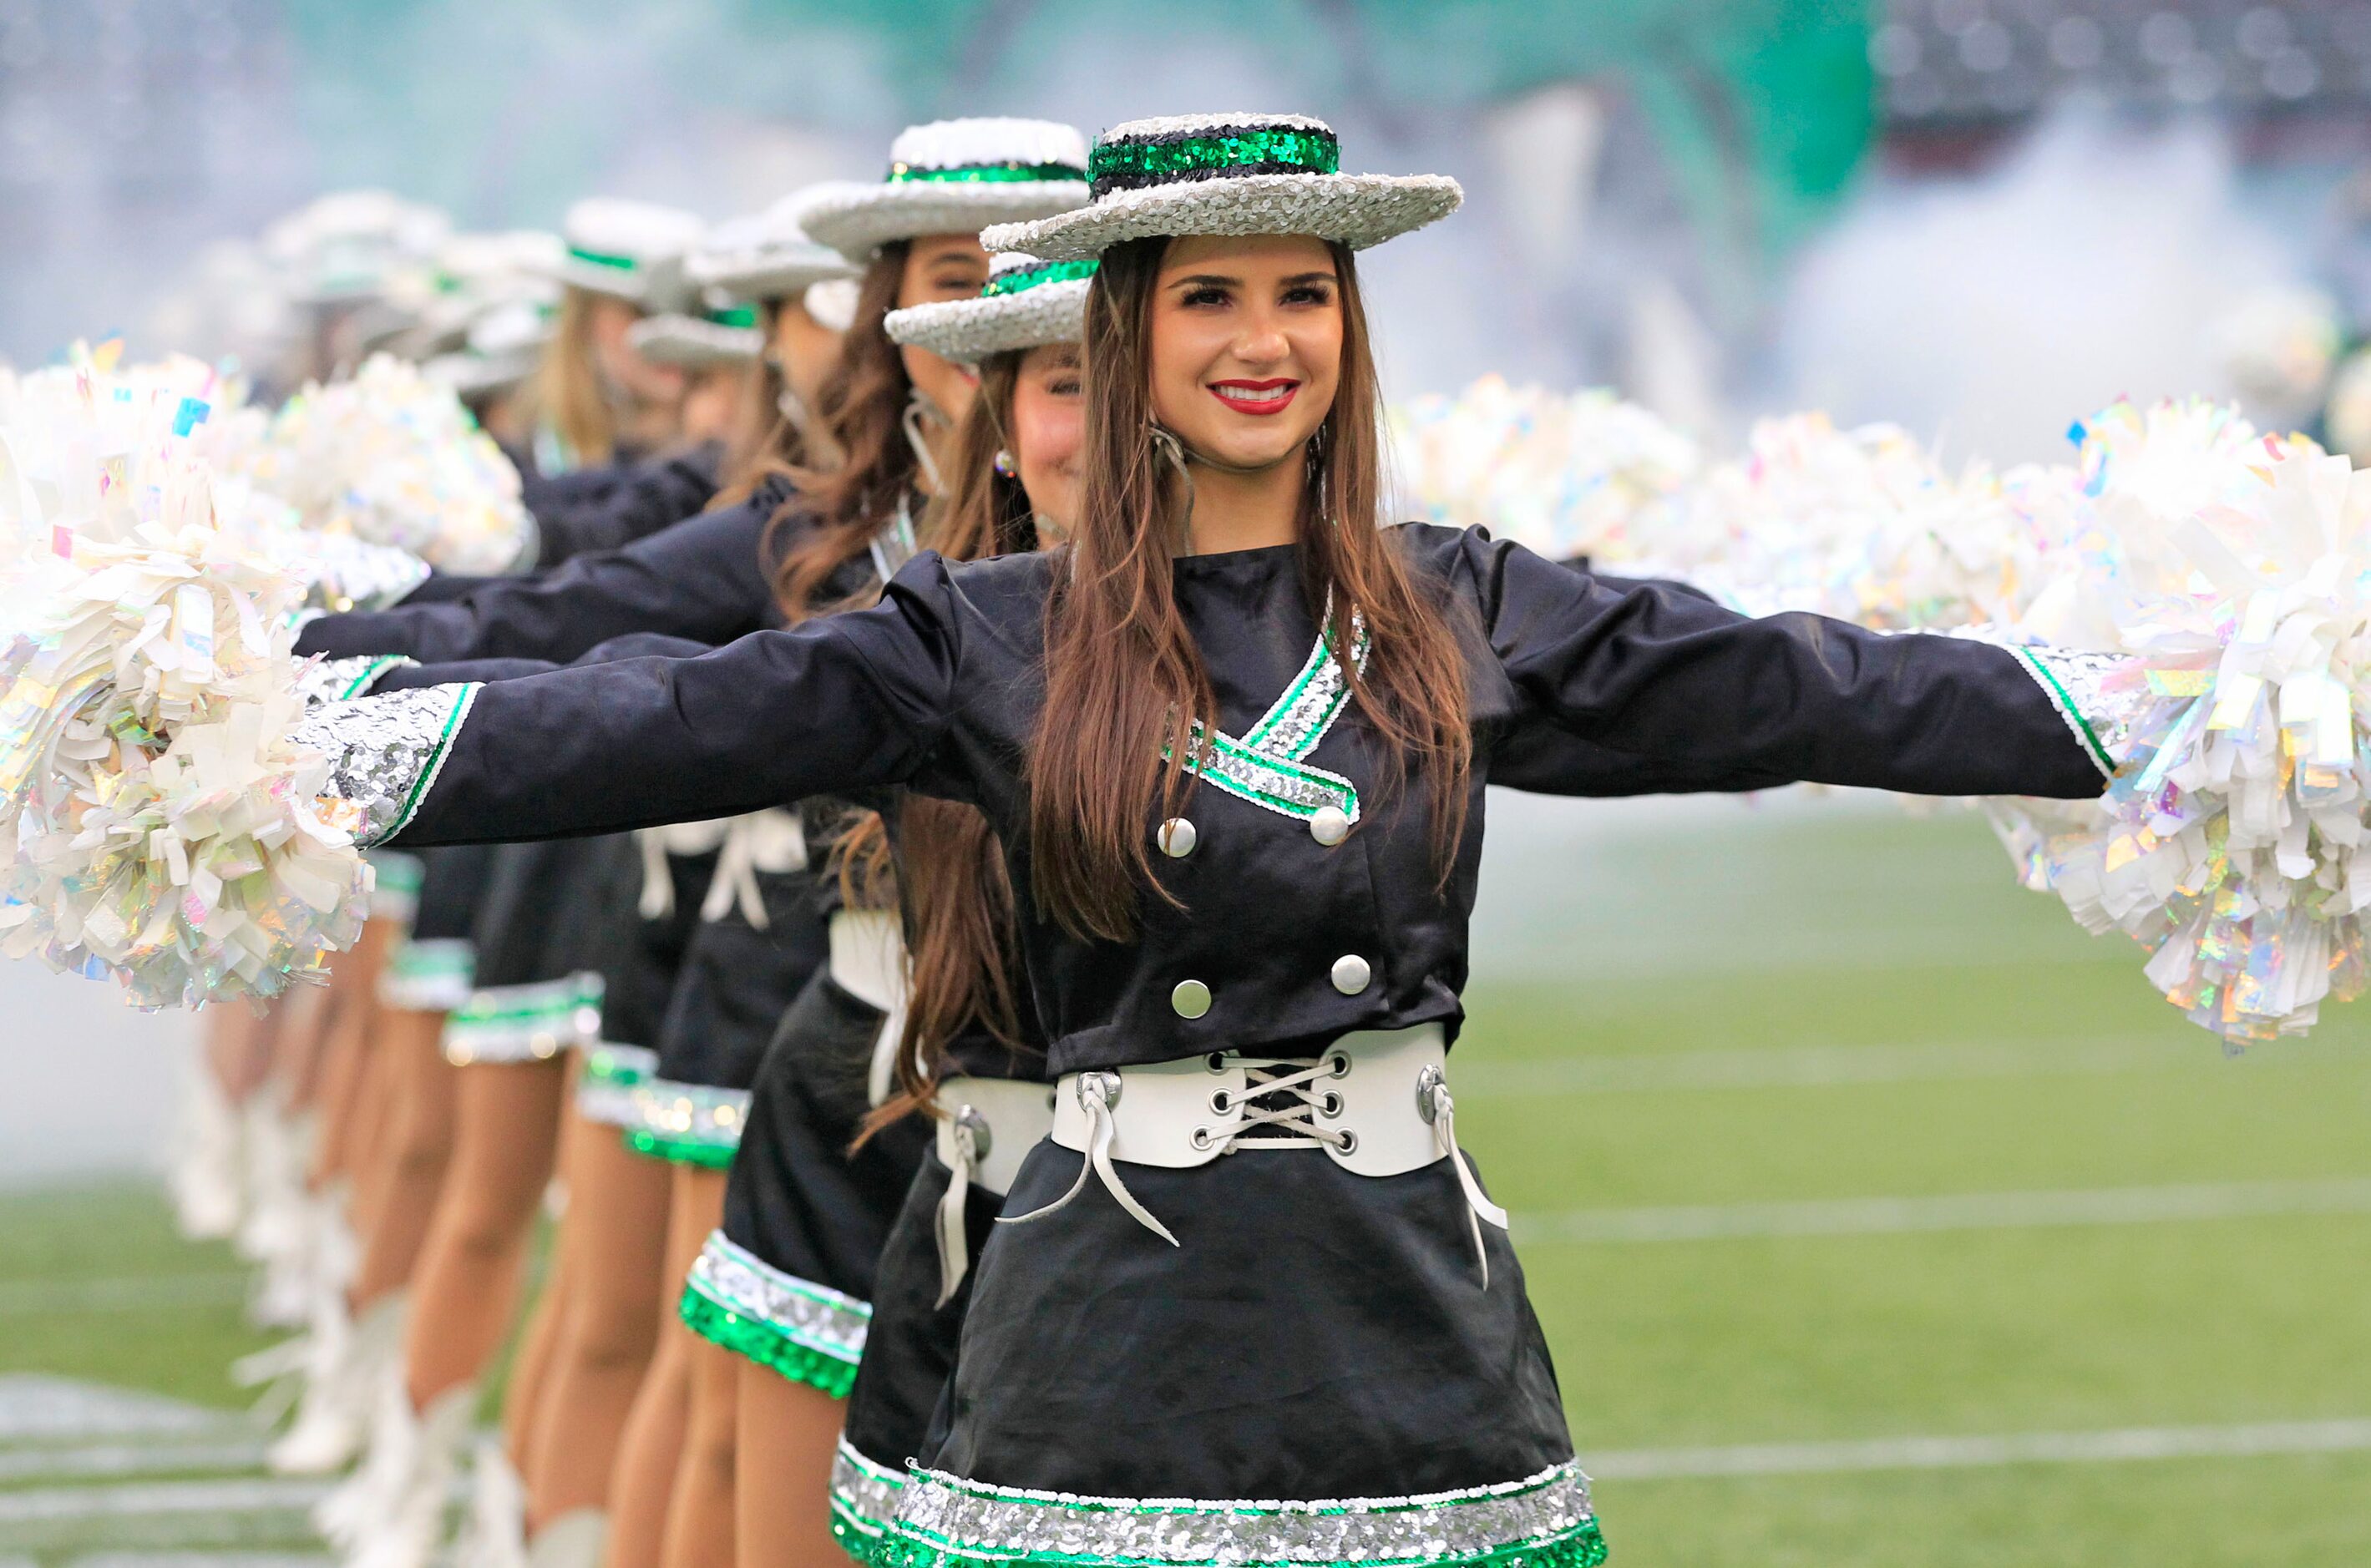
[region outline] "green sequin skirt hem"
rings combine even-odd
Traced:
[[[982,1564],[1041,1564],[1072,1568],[1598,1568],[1608,1561],[1609,1551],[1598,1525],[1592,1520],[1553,1540],[1509,1545],[1477,1555],[1377,1559],[1324,1562],[1311,1559],[1120,1557],[1044,1551],[1018,1553],[946,1546],[896,1533],[873,1541],[861,1552],[844,1539],[841,1545],[868,1568],[978,1568]]]
[[[623,1135],[626,1146],[636,1153],[668,1162],[707,1170],[727,1170],[732,1165],[735,1152],[734,1146],[722,1146],[695,1139],[675,1139],[638,1128],[626,1131]]]
[[[858,1371],[858,1364],[789,1338],[773,1326],[743,1315],[688,1286],[679,1302],[678,1314],[687,1326],[705,1340],[796,1382],[815,1388],[835,1399],[846,1399]]]

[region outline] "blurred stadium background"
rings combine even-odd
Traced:
[[[244,330],[192,285],[242,266],[241,244],[320,190],[368,183],[447,206],[463,225],[550,224],[582,192],[650,196],[728,216],[816,177],[873,175],[896,126],[943,113],[1024,111],[1097,125],[1184,107],[1291,107],[1332,119],[1359,167],[1454,172],[1472,194],[1461,219],[1378,255],[1373,274],[1394,394],[1452,390],[1486,370],[1556,386],[1607,383],[1718,443],[1760,411],[1810,406],[1903,423],[1952,455],[2053,456],[2067,420],[2120,393],[2235,395],[2261,420],[2353,439],[2348,360],[2371,315],[2371,5],[2358,0],[1327,0],[575,3],[540,0],[0,0],[0,354],[35,364],[76,335],[226,352]],[[1511,1206],[1619,1562],[1647,1565],[2356,1564],[2371,1560],[2371,1076],[2363,1019],[2340,1010],[2309,1043],[2228,1062],[2151,993],[2122,939],[2086,939],[2053,902],[2018,893],[1979,817],[1848,799],[1579,804],[1497,798],[1461,1092],[1474,1147]],[[309,1562],[299,1483],[260,1480],[225,1366],[252,1346],[228,1254],[177,1242],[150,1184],[185,1020],[128,1014],[104,990],[14,964],[0,976],[0,1563],[245,1568]]]

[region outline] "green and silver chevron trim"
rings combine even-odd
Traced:
[[[378,1000],[387,1008],[410,1011],[451,1013],[467,1005],[472,995],[475,947],[469,939],[406,939],[395,947],[378,981]]]
[[[855,1562],[870,1565],[876,1561],[888,1528],[896,1517],[906,1482],[906,1470],[876,1462],[862,1454],[843,1436],[838,1445],[830,1487],[831,1528],[836,1539]]]
[[[678,1310],[687,1325],[709,1341],[838,1399],[846,1397],[862,1357],[872,1314],[871,1305],[774,1268],[717,1231],[711,1234],[689,1273]]]
[[[749,1091],[653,1078],[632,1087],[623,1127],[628,1145],[636,1152],[672,1162],[715,1170],[728,1168],[738,1147],[752,1097]]]
[[[649,1048],[596,1041],[584,1055],[584,1066],[575,1091],[578,1113],[585,1120],[623,1129],[631,1124],[635,1117],[634,1090],[652,1077],[656,1068],[656,1053]]]
[[[559,980],[479,989],[447,1018],[444,1036],[444,1055],[454,1066],[509,1064],[549,1059],[567,1050],[587,1048],[598,1041],[604,985],[599,974],[583,972]]]
[[[1330,630],[1323,629],[1298,675],[1256,724],[1239,740],[1196,721],[1192,727],[1187,770],[1224,791],[1268,810],[1305,821],[1325,807],[1335,807],[1353,824],[1360,818],[1358,790],[1347,778],[1303,762],[1329,731],[1348,701],[1348,684],[1333,650]],[[1351,617],[1352,661],[1362,671],[1370,641],[1359,617]]]
[[[1433,1494],[1307,1501],[1213,1501],[1097,1497],[998,1487],[918,1468],[909,1474],[896,1519],[873,1561],[896,1568],[970,1568],[977,1564],[1060,1564],[1067,1568],[1598,1568],[1607,1549],[1591,1510],[1588,1479],[1569,1461],[1519,1482]]]

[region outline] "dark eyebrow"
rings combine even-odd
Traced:
[[[1173,280],[1165,287],[1175,287],[1190,285],[1234,287],[1241,286],[1242,280],[1232,276],[1214,274],[1195,274]]]
[[[1326,270],[1296,274],[1282,281],[1288,285],[1315,282],[1337,282],[1337,275],[1333,270]]]

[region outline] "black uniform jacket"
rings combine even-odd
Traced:
[[[549,494],[540,504],[529,503],[538,533],[535,566],[549,569],[582,555],[619,548],[703,511],[716,497],[723,453],[721,443],[705,443],[665,456],[652,458],[606,470],[606,481],[586,486],[581,494]]]
[[[484,686],[461,723],[419,766],[430,787],[409,793],[397,847],[579,834],[725,815],[827,791],[893,783],[978,804],[1000,836],[1023,917],[1022,950],[1054,1071],[1174,1059],[1223,1048],[1301,1048],[1348,1031],[1458,1023],[1486,784],[1509,756],[1537,762],[1550,730],[1648,763],[1930,793],[2092,797],[2105,781],[2051,698],[2014,654],[1985,643],[1932,636],[1886,636],[1803,614],[1751,620],[1660,585],[1619,592],[1482,533],[1412,525],[1394,532],[1417,571],[1443,584],[1467,629],[1475,746],[1465,832],[1441,880],[1421,789],[1385,791],[1371,738],[1352,704],[1298,759],[1358,790],[1359,825],[1329,847],[1305,819],[1204,781],[1187,798],[1197,843],[1190,855],[1153,857],[1156,876],[1179,904],[1142,897],[1139,937],[1128,943],[1081,940],[1035,914],[1023,760],[1042,698],[1042,606],[1063,552],[953,566],[926,554],[902,571],[879,606],[749,637],[697,660],[627,660]],[[1177,602],[1210,674],[1223,733],[1243,737],[1308,668],[1316,628],[1290,546],[1184,559],[1174,565]],[[366,712],[343,721],[365,734],[386,724]]]

